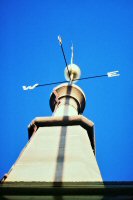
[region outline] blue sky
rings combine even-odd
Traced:
[[[37,83],[48,83],[52,81],[60,81],[64,80],[64,71],[65,65],[57,38],[59,34],[62,36],[64,49],[66,53],[67,61],[70,62],[71,53],[70,48],[72,43],[74,44],[75,56],[75,63],[79,65],[81,69],[82,77],[96,75],[105,74],[110,71],[119,70],[121,75],[120,77],[110,79],[106,77],[102,78],[82,81],[77,83],[83,90],[86,94],[87,102],[84,115],[95,123],[96,137],[96,156],[104,181],[129,181],[133,180],[133,152],[132,148],[133,144],[133,132],[132,127],[133,123],[133,119],[132,115],[133,111],[133,64],[133,0],[77,0],[55,0],[51,0],[47,1],[43,0],[0,0],[0,65],[1,75],[0,80],[0,90],[1,94],[0,103],[0,119],[1,123],[0,140],[0,177],[7,173],[19,155],[19,154],[28,141],[27,127],[31,120],[38,116],[49,116],[52,114],[49,106],[49,97],[53,89],[53,86],[38,88],[32,91],[22,91],[22,85],[31,85]]]

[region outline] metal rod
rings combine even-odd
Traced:
[[[69,83],[69,81],[61,81],[57,82],[53,82],[45,84],[40,84],[37,86],[35,87],[40,87],[45,86],[54,85],[64,83]],[[99,78],[107,76],[108,75],[96,75],[98,76],[93,76],[85,77],[78,79],[73,80],[75,81],[80,81],[88,79],[97,78]]]
[[[61,48],[64,59],[68,73],[70,81],[71,83],[71,74],[69,70],[66,58],[63,47],[62,42],[62,40],[60,36],[58,36],[58,38]]]

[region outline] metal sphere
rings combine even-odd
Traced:
[[[69,65],[65,68],[64,73],[66,80],[68,81],[72,80],[70,81],[76,82],[77,80],[75,79],[79,79],[81,75],[81,71],[79,67],[78,66],[74,64],[71,64]],[[69,69],[69,73],[68,71]]]

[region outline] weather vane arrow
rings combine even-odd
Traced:
[[[60,35],[58,36],[58,40],[60,44],[61,46],[62,44],[62,40]]]
[[[62,43],[62,39],[61,36],[58,36],[58,40],[61,47],[62,52],[64,59],[66,67],[65,72],[66,81],[50,82],[51,83],[39,84],[37,83],[32,86],[22,86],[23,90],[32,90],[38,87],[53,85],[64,83],[68,83],[72,84],[72,82],[80,81],[88,79],[97,78],[105,77],[105,76],[109,78],[120,76],[119,72],[118,70],[110,72],[107,72],[107,74],[91,76],[80,78],[80,68],[72,62],[74,62],[74,48],[72,43],[71,49],[72,53],[71,54],[71,64],[68,65],[67,62],[63,47]]]

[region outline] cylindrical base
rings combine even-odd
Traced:
[[[77,115],[83,113],[85,106],[86,101],[85,96],[82,90],[77,86],[73,84],[62,84],[55,88],[54,89],[51,95],[50,100],[50,106],[54,116],[66,116]]]

